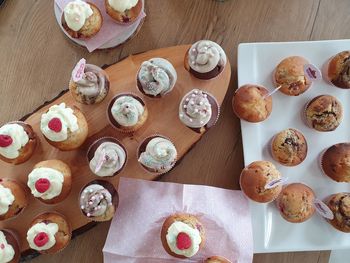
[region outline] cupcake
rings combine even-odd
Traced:
[[[100,222],[104,221],[108,221],[112,219],[115,213],[118,203],[119,199],[118,194],[113,185],[106,181],[101,180],[97,180],[90,183],[83,188],[81,192],[79,201],[81,210],[84,215],[90,220]]]
[[[60,202],[64,200],[69,194],[71,190],[72,179],[71,176],[71,171],[68,165],[63,162],[59,160],[46,160],[48,161],[43,161],[36,164],[33,169],[28,176],[28,180],[27,184],[30,189],[33,196],[43,202],[47,204],[55,204]]]
[[[213,256],[208,258],[203,262],[206,263],[233,263],[227,259],[220,256]]]
[[[0,181],[0,220],[5,220],[14,217],[20,213],[28,204],[27,195],[25,190],[22,184],[14,180],[6,178],[2,178]]]
[[[300,223],[305,221],[309,219],[313,215],[315,211],[314,204],[315,195],[312,189],[305,185],[301,183],[293,183],[283,187],[283,188],[280,194],[276,200],[277,206],[279,210],[282,217],[286,220],[292,223]]]
[[[63,249],[68,245],[71,238],[71,228],[65,217],[57,213],[53,212],[49,212],[40,215],[35,218],[31,224],[27,232],[27,241],[30,248],[37,251],[42,254],[53,254],[59,252]]]
[[[91,104],[95,104],[100,102],[106,97],[109,90],[110,83],[107,75],[105,71],[101,68],[97,66],[90,64],[85,64],[84,71],[81,79],[76,81],[72,80],[74,79],[73,75],[69,83],[69,89],[71,93],[75,100],[81,103],[90,105]]]
[[[247,197],[256,202],[262,203],[266,203],[275,200],[281,191],[282,187],[281,185],[276,185],[275,187],[269,188],[267,186],[268,183],[276,180],[281,179],[281,174],[271,162],[265,161],[255,161],[243,169],[240,176],[240,185],[243,192]]]
[[[4,125],[0,128],[0,159],[8,163],[16,164],[20,164],[28,160],[33,154],[37,144],[37,138],[35,133],[30,125],[23,122],[17,121],[13,121],[15,122],[10,122]]]
[[[182,123],[193,130],[200,133],[204,132],[211,127],[215,125],[219,116],[220,109],[218,104],[216,100],[212,95],[207,93],[207,92],[196,89],[195,88],[183,97],[180,103],[179,110],[179,117]]]
[[[174,87],[177,80],[177,73],[175,69],[171,63],[167,60],[162,58],[153,58],[149,60],[142,63],[137,75],[137,86],[140,91],[144,94],[150,97],[159,98],[172,91]]]
[[[68,3],[65,7],[63,11],[61,22],[63,27],[68,34],[73,38],[83,38],[87,39],[92,37],[97,34],[100,30],[103,22],[103,18],[100,11],[97,6],[89,2],[85,2],[80,0],[75,0]]]
[[[40,129],[48,143],[57,148],[63,151],[67,151],[76,149],[82,145],[86,139],[88,135],[88,125],[86,120],[83,114],[77,107],[73,106],[73,108],[67,107],[65,103],[60,104],[51,106],[46,113],[42,114],[41,118]]]
[[[220,45],[212,41],[208,40],[200,40],[192,45],[185,57],[185,67],[193,76],[197,78],[206,80],[211,79],[219,75],[223,70],[226,64],[227,60],[225,52]]]
[[[241,119],[246,121],[255,123],[263,121],[269,117],[272,111],[272,96],[267,96],[269,93],[267,89],[261,86],[248,84],[243,86],[236,90],[232,103],[234,113]]]
[[[143,141],[139,147],[138,152],[138,161],[144,168],[150,172],[155,173],[165,173],[171,170],[176,163],[177,155],[177,151],[173,143],[168,139],[164,137],[158,136],[153,136],[147,138]]]
[[[111,125],[116,129],[122,132],[134,132],[141,128],[147,120],[148,116],[148,110],[146,106],[144,101],[139,97],[133,94],[119,94],[113,98],[109,104],[107,111],[108,118]]]
[[[114,176],[118,174],[125,166],[127,158],[127,153],[125,148],[117,139],[110,137],[105,137],[98,140],[91,145],[88,151],[87,156],[89,164],[90,170],[96,175],[102,177]]]
[[[20,248],[17,236],[12,230],[3,229],[1,230],[0,231],[0,246],[1,250],[0,257],[0,262],[7,263],[18,263],[20,260],[21,255]]]
[[[161,240],[164,248],[168,254],[174,257],[179,258],[190,258],[197,254],[199,250],[203,247],[205,240],[205,231],[204,227],[200,221],[194,215],[179,213],[180,214],[175,214],[168,217],[163,224],[161,231]]]
[[[350,143],[339,143],[332,146],[325,150],[321,156],[321,166],[323,173],[333,180],[337,182],[350,182]]]
[[[326,78],[334,85],[340,88],[346,89],[350,89],[350,51],[343,51],[337,54],[329,60],[327,69],[326,70]]]
[[[306,123],[309,127],[313,128],[318,131],[324,132],[331,131],[335,130],[340,124],[343,118],[343,109],[341,103],[334,97],[330,95],[321,95],[316,97],[307,103],[304,114]]]
[[[350,233],[350,193],[338,193],[330,196],[330,197],[327,201],[327,205],[331,210],[333,212],[334,216],[333,220],[328,220],[329,223],[334,227],[339,230],[343,232]]]
[[[312,82],[305,76],[304,69],[304,65],[309,64],[309,63],[305,58],[297,56],[293,56],[286,58],[279,63],[276,68],[274,74],[273,79],[276,87],[283,86],[278,90],[283,93],[290,96],[297,96],[303,93],[311,86]]]
[[[142,0],[105,0],[106,11],[109,16],[119,23],[124,24],[135,22],[142,10]]]
[[[290,128],[282,131],[275,135],[272,141],[271,146],[271,153],[273,158],[277,161],[283,165],[288,166],[295,166],[299,164],[304,161],[307,155],[307,151],[308,149],[306,140],[302,133],[294,129]]]

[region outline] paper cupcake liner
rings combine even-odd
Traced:
[[[328,69],[330,61],[335,57],[333,56],[331,57],[326,61],[324,63],[321,68],[322,76],[323,79],[327,84],[332,86],[335,87],[340,88],[338,87],[332,83],[328,76]]]
[[[318,160],[318,165],[323,175],[329,179],[334,182],[338,182],[334,180],[334,179],[327,175],[323,167],[323,161],[322,163],[323,156],[325,153],[325,152],[332,146],[328,147],[323,150],[319,153]]]

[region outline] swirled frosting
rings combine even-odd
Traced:
[[[15,198],[11,190],[12,189],[6,188],[0,184],[0,215],[3,215],[7,213],[9,209],[9,206],[11,206],[15,200]]]
[[[77,117],[73,114],[73,109],[66,107],[65,102],[60,104],[51,106],[48,111],[41,116],[41,122],[40,127],[42,132],[49,140],[57,142],[66,140],[68,137],[68,131],[73,132],[77,131],[79,129],[78,124]],[[49,126],[50,121],[55,118],[58,118],[61,123],[61,127],[60,131],[56,131],[52,130]]]
[[[143,114],[144,112],[144,108],[142,104],[136,99],[131,96],[122,96],[116,99],[112,106],[111,111],[112,115],[116,122],[122,126],[126,127],[135,126]]]
[[[32,169],[34,170],[28,175],[28,180],[27,184],[31,191],[34,197],[41,198],[45,200],[49,200],[60,195],[62,188],[64,180],[64,178],[63,174],[59,171],[58,170],[46,167],[39,167],[39,168]],[[42,192],[39,192],[35,185],[36,185],[36,182],[40,179],[47,179],[49,182],[49,187],[46,191]]]
[[[176,82],[177,78],[177,74],[175,69],[171,63],[165,59],[161,58],[153,58],[149,60],[142,63],[138,75],[138,79],[144,93],[152,96],[163,95],[170,92],[173,88]]]
[[[106,213],[107,213],[110,207],[113,206],[112,201],[112,196],[110,192],[105,188],[102,186],[98,184],[93,184],[88,186],[82,191],[82,193],[80,198],[80,202],[81,210],[89,217],[97,217],[102,216]]]
[[[197,72],[202,73],[206,73],[212,71],[216,66],[224,67],[227,60],[226,55],[224,51],[221,46],[214,42],[209,40],[201,40],[192,45],[189,51],[189,55],[188,60],[190,67]]]
[[[137,4],[139,0],[108,0],[109,5],[115,10],[121,13],[125,12],[125,11],[130,9],[137,5]]]
[[[199,128],[204,126],[210,121],[212,114],[212,110],[211,105],[208,99],[206,94],[202,91],[195,89],[190,92],[184,96],[180,104],[179,111],[179,116],[181,121],[187,126],[193,128]]]
[[[118,171],[122,168],[126,160],[126,153],[122,147],[116,143],[110,142],[103,142],[96,150],[93,157],[90,161],[89,165],[92,172],[97,175],[102,177],[107,176],[112,176]]]
[[[37,223],[30,228],[27,233],[27,240],[29,244],[30,248],[34,249],[38,251],[47,250],[54,246],[56,242],[55,236],[58,231],[59,227],[56,223],[47,223],[49,224],[43,223]],[[35,240],[35,239],[39,233],[44,233],[47,235],[48,239],[46,243],[40,247],[36,245]]]
[[[177,155],[177,151],[173,143],[166,139],[161,137],[156,137],[149,141],[146,147],[146,151],[141,153],[139,160],[140,163],[147,167],[157,171],[158,172],[163,172],[167,171],[171,169],[175,163]]]
[[[83,1],[79,0],[75,0],[70,2],[65,6],[63,13],[64,11],[64,18],[69,28],[75,31],[79,31],[84,25],[86,21],[93,13],[93,11],[89,4]]]
[[[13,247],[7,242],[5,234],[1,231],[0,232],[0,263],[7,263],[11,261],[14,257],[15,255],[15,251]]]
[[[20,152],[21,148],[25,146],[28,142],[29,140],[29,136],[21,125],[14,123],[8,123],[10,124],[6,124],[0,128],[0,136],[7,136],[11,137],[12,142],[8,146],[2,147],[0,145],[0,154],[5,157],[9,159],[13,159],[17,158],[20,154]]]

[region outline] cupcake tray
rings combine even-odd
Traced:
[[[257,160],[267,160],[275,164],[284,177],[288,178],[287,183],[300,182],[307,184],[312,188],[319,199],[323,199],[334,193],[345,191],[350,192],[350,183],[338,183],[330,179],[323,174],[319,166],[319,156],[321,152],[333,144],[350,141],[350,91],[341,89],[330,85],[325,81],[313,82],[311,87],[303,94],[297,97],[286,96],[280,92],[273,93],[273,110],[270,116],[266,121],[255,124],[241,121],[245,165]],[[252,217],[254,248],[254,253],[343,249],[350,249],[350,235],[339,231],[334,228],[316,213],[309,221],[298,224],[293,224],[286,221],[280,216],[274,202],[269,204],[259,204],[251,201],[250,206]],[[349,49],[350,40],[334,40],[330,41],[293,42],[277,43],[252,43],[240,44],[238,50],[238,86],[250,83],[262,85],[273,91],[272,73],[276,65],[283,59],[289,56],[297,55],[305,57],[308,61],[321,69],[328,59],[341,51]],[[344,119],[338,128],[332,132],[318,132],[306,126],[303,121],[301,115],[307,102],[320,94],[329,94],[338,98],[344,107]],[[273,160],[269,151],[271,139],[275,134],[286,128],[295,128],[303,133],[308,143],[308,154],[306,160],[298,166],[292,167],[285,167]]]
[[[75,101],[69,92],[63,92],[56,98],[25,117],[25,121],[31,125],[38,136],[39,142],[34,154],[29,161],[19,165],[11,165],[4,162],[0,162],[1,177],[8,177],[16,179],[26,184],[27,176],[37,162],[49,159],[58,159],[67,163],[72,171],[72,190],[69,196],[62,202],[56,205],[46,205],[29,195],[29,206],[20,214],[14,218],[0,223],[0,228],[12,229],[18,232],[22,245],[21,250],[27,254],[29,248],[26,239],[26,232],[33,218],[40,213],[51,211],[56,211],[66,216],[72,227],[74,235],[85,231],[90,222],[81,213],[78,200],[81,188],[89,182],[99,178],[90,171],[87,160],[86,154],[89,147],[96,139],[106,136],[113,136],[123,143],[128,152],[128,158],[126,166],[117,176],[106,179],[117,187],[120,177],[126,177],[153,180],[157,179],[160,175],[149,173],[138,163],[136,153],[138,147],[142,140],[149,136],[157,133],[169,137],[176,146],[178,153],[178,160],[184,156],[203,135],[195,132],[182,124],[178,117],[178,110],[181,98],[193,88],[197,88],[207,91],[216,97],[217,101],[221,104],[228,89],[231,73],[231,68],[228,60],[223,72],[215,78],[209,81],[196,79],[184,68],[184,57],[191,45],[183,45],[155,50],[131,56],[105,69],[110,79],[110,90],[107,96],[100,104],[92,105],[83,105]],[[41,116],[50,106],[64,102],[70,107],[74,105],[80,108],[88,121],[89,129],[89,136],[85,143],[77,150],[66,152],[61,152],[48,144],[39,129]],[[123,92],[133,92],[144,99],[148,108],[149,116],[143,127],[132,135],[127,135],[119,132],[112,128],[108,122],[106,110],[109,102],[115,95]],[[136,74],[142,62],[155,57],[162,57],[169,60],[174,66],[177,72],[178,79],[172,92],[160,99],[149,98],[140,93],[136,85]],[[68,84],[70,76],[66,76]]]

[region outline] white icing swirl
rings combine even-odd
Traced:
[[[50,140],[56,142],[63,141],[68,138],[68,131],[73,132],[77,131],[79,129],[78,124],[77,117],[73,114],[74,110],[66,106],[64,102],[60,104],[51,106],[48,111],[41,116],[41,120],[40,127],[43,134]],[[62,128],[60,132],[56,132],[52,130],[48,127],[49,122],[54,118],[59,118],[62,124]]]
[[[193,228],[187,224],[180,221],[176,221],[169,227],[167,233],[166,237],[167,243],[169,247],[172,252],[178,255],[182,255],[186,257],[191,257],[197,253],[199,251],[199,247],[202,241],[199,230],[194,228]],[[190,237],[191,241],[191,246],[187,249],[185,249],[181,250],[177,248],[177,236],[182,232],[187,234]]]
[[[192,45],[189,51],[189,55],[188,60],[190,67],[197,72],[202,73],[206,73],[211,71],[217,66],[224,67],[226,63],[227,58],[225,53],[221,46],[214,42],[209,40],[201,40]]]
[[[177,151],[174,145],[168,140],[164,138],[160,137],[156,137],[149,141],[146,147],[146,151],[142,153],[139,158],[139,162],[145,166],[152,169],[156,170],[158,172],[164,172],[168,171],[172,168],[175,163],[177,155]]]
[[[112,196],[110,192],[105,188],[102,186],[98,184],[93,184],[88,186],[82,191],[82,193],[80,199],[81,210],[89,217],[98,217],[104,215],[113,204],[112,201]]]
[[[75,31],[79,31],[84,25],[86,21],[93,13],[93,11],[89,4],[83,1],[79,0],[75,0],[68,3],[65,7],[63,13],[64,11],[64,18],[69,28]]]
[[[40,168],[35,168],[28,176],[28,180],[27,184],[31,191],[34,197],[41,198],[45,200],[49,200],[60,195],[62,188],[64,180],[64,175],[59,171],[51,168],[45,167],[38,167]],[[38,192],[35,186],[35,183],[40,179],[46,179],[50,182],[50,186],[48,190],[42,193]]]
[[[153,58],[148,61],[143,62],[139,71],[138,75],[138,79],[141,85],[144,92],[149,95],[155,96],[160,95],[164,95],[172,90],[176,82],[177,78],[177,74],[175,69],[171,63],[165,59],[161,58]]]
[[[115,143],[111,142],[103,142],[96,150],[93,157],[90,161],[89,165],[92,172],[97,175],[101,177],[108,176],[112,176],[118,171],[122,168],[126,160],[126,153],[123,148],[119,145]]]
[[[25,146],[28,142],[29,140],[29,136],[21,125],[14,123],[9,123],[11,124],[6,124],[0,128],[0,135],[6,135],[11,137],[12,138],[12,142],[9,146],[5,147],[0,147],[0,154],[5,157],[9,159],[13,159],[17,158],[20,154],[20,152],[21,148]]]
[[[122,126],[127,127],[133,126],[136,125],[139,120],[140,119],[144,112],[144,108],[142,104],[136,99],[131,96],[122,96],[118,98],[117,98],[113,104],[111,110],[112,115],[116,122]]]
[[[14,248],[7,242],[5,234],[1,231],[0,232],[0,263],[7,263],[11,261],[14,258],[15,254]]]
[[[47,224],[43,223],[37,223],[30,228],[27,233],[27,240],[29,244],[30,248],[34,249],[38,251],[47,250],[54,246],[56,243],[55,235],[58,231],[58,225],[55,223],[51,223]],[[47,233],[48,237],[48,242],[44,245],[40,247],[37,246],[34,242],[35,237],[42,232]]]
[[[121,13],[124,13],[125,11],[130,9],[137,5],[137,4],[139,0],[108,0],[109,5],[115,10]]]
[[[0,184],[0,215],[3,215],[7,213],[9,209],[9,206],[11,206],[15,200],[15,198],[11,190],[12,189],[6,188]]]

